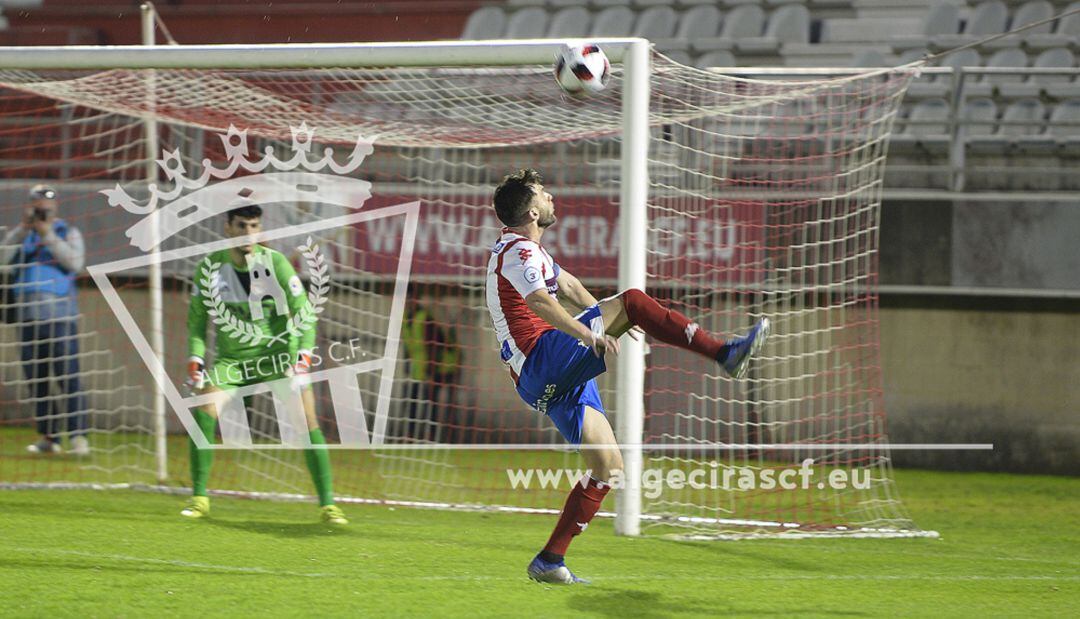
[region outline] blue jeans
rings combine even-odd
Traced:
[[[21,357],[23,368],[35,406],[35,416],[38,433],[57,441],[61,426],[61,420],[66,417],[67,431],[72,437],[86,432],[85,398],[82,392],[79,376],[77,325],[74,319],[61,318],[49,321],[24,322],[21,327]],[[61,411],[57,399],[49,399],[50,384],[54,378],[67,396],[67,413]]]

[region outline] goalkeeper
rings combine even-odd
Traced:
[[[310,371],[315,334],[314,324],[301,323],[300,337],[290,334],[287,325],[291,317],[311,306],[303,285],[289,261],[282,253],[254,242],[210,254],[197,266],[188,314],[188,385],[200,394],[219,393],[219,404],[227,401],[229,392],[237,387],[300,376]],[[314,397],[310,386],[301,386],[301,398],[312,448],[304,450],[305,460],[317,490],[323,521],[332,524],[348,524],[344,514],[334,503],[328,449],[315,415]],[[206,337],[209,312],[205,302],[207,291],[199,284],[211,274],[210,264],[218,264],[215,277],[221,302],[230,313],[253,326],[270,338],[285,333],[284,342],[267,345],[266,338],[244,343],[232,333],[217,330],[212,367],[206,368]],[[190,449],[193,496],[181,514],[191,518],[206,518],[210,510],[207,486],[213,451],[198,448],[192,439]],[[249,205],[227,211],[224,229],[226,236],[232,238],[255,234],[261,231],[262,208],[257,205]],[[209,442],[213,443],[220,406],[196,408],[194,415],[197,425]]]

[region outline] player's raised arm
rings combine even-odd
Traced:
[[[579,309],[583,309],[590,307],[598,302],[596,298],[586,289],[576,277],[563,268],[559,268],[557,279],[560,297],[567,299],[572,305]]]

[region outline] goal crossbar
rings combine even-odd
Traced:
[[[550,63],[561,46],[574,41],[567,39],[525,39],[515,40],[408,42],[380,43],[156,46],[139,45],[121,46],[22,46],[0,47],[0,68],[35,70],[58,69],[221,69],[383,67],[467,66],[484,65],[508,66]],[[624,55],[632,44],[648,44],[644,38],[596,38],[589,41],[603,46],[611,62],[622,62]]]

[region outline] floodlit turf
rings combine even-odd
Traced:
[[[22,616],[158,616],[162,615],[359,616],[371,614],[461,616],[585,615],[611,617],[734,614],[760,616],[823,615],[967,615],[1080,616],[1080,544],[1077,540],[1080,479],[897,471],[897,478],[912,516],[922,527],[941,531],[941,540],[769,540],[695,543],[614,537],[610,520],[598,520],[573,544],[569,565],[594,585],[552,588],[529,582],[523,568],[551,529],[552,516],[447,512],[368,506],[347,506],[352,525],[336,530],[318,523],[314,505],[215,498],[211,520],[191,522],[179,518],[180,497],[129,491],[1,491],[0,502],[0,614]]]

